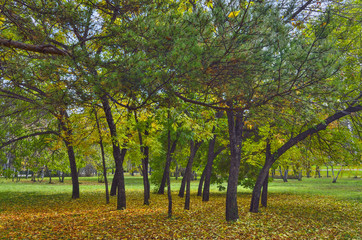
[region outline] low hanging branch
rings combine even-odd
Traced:
[[[328,125],[333,122],[341,118],[356,112],[362,111],[362,105],[355,105],[357,106],[352,106],[347,108],[344,110],[338,112],[325,119],[324,121],[313,127],[308,129],[305,131],[292,138],[281,147],[272,155],[273,161],[272,163],[274,163],[278,157],[285,153],[286,151],[299,142],[303,140],[309,136],[314,134],[322,130],[325,130]]]
[[[319,132],[326,129],[328,125],[337,120],[344,117],[357,112],[362,111],[362,105],[357,105],[355,106],[351,106],[332,115],[327,118],[322,122],[302,132],[288,141],[282,146],[272,154],[269,153],[266,157],[265,163],[258,176],[253,190],[250,208],[250,212],[258,213],[259,209],[259,204],[261,189],[264,185],[264,181],[268,178],[269,170],[276,160],[289,149],[309,136]],[[352,103],[357,103],[358,99],[360,99],[362,95],[361,95]],[[263,205],[266,206],[266,199],[263,199]],[[263,190],[264,194],[266,198],[266,191]]]
[[[57,132],[53,131],[47,131],[43,132],[39,132],[27,135],[14,139],[8,141],[3,143],[1,143],[0,148],[1,149],[15,142],[32,137],[37,136],[51,134],[60,135]]]
[[[0,46],[4,46],[6,47],[20,49],[28,51],[41,53],[46,54],[59,55],[64,56],[68,56],[70,55],[67,51],[59,49],[53,45],[49,44],[43,45],[33,45],[7,39],[4,39],[0,38]]]

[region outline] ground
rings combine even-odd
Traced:
[[[232,223],[226,223],[224,214],[225,208],[225,193],[213,191],[209,202],[203,202],[193,191],[191,199],[191,209],[187,211],[183,210],[184,199],[179,198],[176,191],[180,181],[173,183],[173,219],[167,219],[167,196],[152,194],[150,206],[143,205],[143,195],[141,189],[141,177],[129,178],[127,192],[127,209],[119,211],[115,210],[116,200],[113,196],[109,205],[105,204],[103,185],[97,183],[91,179],[81,179],[81,198],[76,200],[70,199],[71,186],[67,184],[32,183],[22,180],[19,184],[0,180],[0,239],[138,239],[152,239],[156,238],[167,239],[360,239],[362,235],[361,229],[362,211],[360,194],[362,187],[361,180],[345,179],[336,184],[330,183],[329,179],[306,179],[301,182],[294,180],[284,183],[276,180],[270,184],[269,204],[268,208],[262,208],[260,213],[248,213],[251,195],[250,190],[241,190],[238,199],[240,221]],[[342,196],[343,186],[347,188],[346,197]],[[313,186],[318,189],[313,193]],[[195,181],[192,186],[197,187]]]

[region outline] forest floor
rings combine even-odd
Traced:
[[[167,219],[167,195],[151,194],[150,206],[143,205],[142,181],[140,177],[127,177],[127,210],[116,210],[116,198],[111,196],[111,204],[105,204],[104,185],[96,182],[96,178],[81,178],[81,199],[71,200],[71,187],[69,179],[64,183],[49,184],[44,181],[40,183],[33,183],[28,180],[13,182],[0,178],[0,239],[160,239],[361,239],[362,233],[362,201],[361,197],[362,187],[362,179],[341,179],[336,184],[332,184],[330,179],[303,179],[303,181],[291,180],[286,184],[279,180],[270,183],[270,188],[268,208],[262,208],[258,214],[248,212],[251,195],[251,190],[240,189],[238,200],[240,221],[232,223],[225,222],[225,192],[218,192],[215,185],[209,202],[202,202],[193,190],[191,198],[191,209],[187,211],[183,209],[184,199],[178,197],[176,191],[180,181],[173,181],[173,218]],[[193,184],[194,190],[197,185],[196,180]]]

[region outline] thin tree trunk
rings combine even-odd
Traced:
[[[330,167],[326,166],[327,170],[327,178],[331,177],[329,175],[329,168]]]
[[[202,189],[205,177],[206,167],[205,165],[205,167],[200,178],[198,189],[197,196],[202,196]]]
[[[150,187],[148,175],[148,170],[149,152],[149,148],[150,147],[146,146],[144,148],[144,157],[142,161],[143,182],[144,188],[144,203],[145,205],[149,205],[150,193]]]
[[[167,179],[167,172],[169,172],[170,167],[172,158],[172,154],[175,152],[176,148],[176,144],[178,140],[178,135],[180,134],[177,134],[176,139],[173,141],[172,146],[168,147],[166,159],[166,162],[164,170],[163,177],[161,181],[160,188],[159,186],[158,194],[164,194],[164,189],[166,185]],[[171,135],[171,133],[169,129],[168,131],[168,135]],[[170,120],[170,113],[168,113],[168,117]],[[170,139],[170,145],[171,143],[171,137]]]
[[[104,180],[105,184],[105,188],[106,204],[109,204],[110,200],[108,199],[110,198],[109,195],[108,185],[107,172],[105,160],[105,155],[103,143],[102,136],[100,128],[99,120],[98,118],[97,111],[98,110],[94,109],[95,119],[96,119],[97,127],[99,138],[99,144],[101,149],[101,153],[103,172]]]
[[[194,158],[198,150],[202,143],[202,141],[198,142],[195,143],[192,139],[190,142],[190,155],[188,163],[186,168],[186,172],[185,176],[187,176],[186,179],[186,193],[184,209],[189,210],[190,206],[190,186],[192,171],[192,167]]]
[[[53,183],[52,182],[52,176],[51,175],[52,171],[51,170],[47,168],[48,169],[49,179],[49,184]]]
[[[284,172],[284,175],[281,167],[280,165],[279,168],[280,175],[283,180],[283,182],[288,182],[287,179],[286,177],[285,179],[285,173],[286,169]]]
[[[226,147],[222,147],[215,152],[215,147],[217,135],[214,133],[216,129],[217,128],[213,127],[212,132],[214,134],[213,138],[209,141],[208,156],[207,163],[204,170],[203,174],[205,174],[205,178],[203,191],[202,195],[203,197],[202,201],[209,201],[210,187],[211,178],[213,162],[217,155],[221,153],[225,148]],[[223,114],[223,112],[222,111],[218,111],[215,116],[217,118],[221,118]]]
[[[203,191],[203,196],[202,201],[209,201],[210,185],[212,169],[213,162],[215,158],[214,150],[215,146],[216,140],[217,135],[215,133],[213,137],[209,142],[209,145],[207,159],[207,163],[205,167],[205,179]],[[215,127],[214,126],[212,132],[216,131],[215,130]]]
[[[261,203],[263,207],[267,207],[267,201],[268,187],[269,173],[269,169],[266,174],[265,178],[263,182],[262,194],[261,199]],[[269,158],[270,160],[271,154],[271,149],[270,140],[271,139],[267,138],[266,143],[266,161],[265,159],[266,163]]]
[[[180,188],[178,196],[180,197],[184,197],[184,195],[186,183],[187,176],[188,172],[187,173],[187,169],[186,167],[184,175],[182,179]]]
[[[343,168],[343,166],[341,167],[336,176],[335,177],[333,166],[331,166],[333,176],[333,180],[332,183],[336,183],[339,175]]]
[[[170,175],[170,171],[169,167],[167,168],[165,168],[166,179],[167,185],[168,203],[168,218],[172,218],[172,199],[171,190]],[[167,159],[171,159],[171,133],[169,129],[168,131],[167,149]],[[175,141],[174,142],[175,144]]]
[[[147,146],[143,146],[143,140],[141,131],[138,127],[138,133],[140,145],[140,150],[143,155],[142,162],[142,172],[144,191],[144,205],[149,205],[150,191],[149,181],[148,176],[148,167],[149,151],[149,147]],[[138,119],[136,111],[134,111],[135,120],[138,125]],[[145,135],[148,136],[148,132],[149,131],[145,130]]]

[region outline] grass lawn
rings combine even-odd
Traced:
[[[233,223],[226,223],[224,214],[225,210],[225,192],[218,192],[216,185],[212,187],[210,202],[202,202],[200,198],[196,196],[198,181],[192,182],[191,210],[187,211],[183,210],[184,199],[178,198],[177,193],[181,180],[172,180],[173,198],[173,219],[167,219],[167,195],[152,194],[150,206],[143,206],[142,177],[126,177],[127,209],[119,211],[115,210],[116,206],[116,200],[113,196],[109,205],[105,205],[104,185],[97,182],[96,178],[80,178],[81,199],[71,200],[71,193],[70,178],[64,183],[59,183],[54,178],[54,184],[48,184],[46,179],[42,182],[33,183],[28,180],[23,179],[19,182],[13,182],[0,177],[0,239],[140,239],[263,239],[361,239],[362,201],[361,195],[362,185],[362,179],[341,178],[333,185],[330,178],[303,178],[303,181],[291,180],[285,184],[279,178],[270,183],[268,208],[262,208],[260,213],[254,214],[248,212],[252,190],[240,188],[238,198],[240,221]]]

